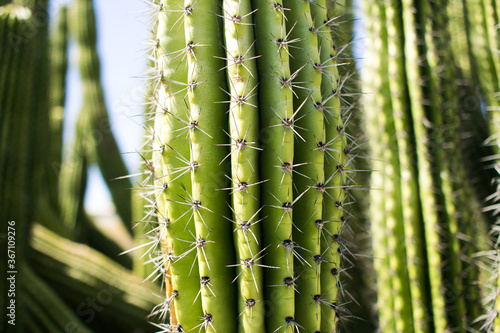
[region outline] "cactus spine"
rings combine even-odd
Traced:
[[[160,322],[170,310],[170,322],[156,324],[171,331],[203,330],[209,332],[290,332],[303,329],[313,332],[334,332],[339,318],[351,316],[343,304],[347,294],[342,287],[342,270],[349,254],[344,237],[351,219],[348,210],[351,198],[346,193],[351,185],[351,168],[356,146],[347,130],[351,109],[344,102],[345,78],[340,78],[337,69],[338,61],[326,5],[299,1],[269,1],[227,0],[219,2],[187,1],[181,5],[176,1],[165,0],[154,6],[158,29],[153,55],[155,59],[154,127],[151,136],[153,155],[148,167],[151,177],[151,214],[159,218],[157,232],[162,253],[159,259],[166,277],[166,302],[153,313],[160,314]]]

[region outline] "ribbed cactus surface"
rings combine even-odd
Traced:
[[[456,3],[448,0],[424,2],[392,0],[394,1],[363,1],[368,33],[366,52],[372,56],[366,58],[362,72],[363,106],[372,163],[370,203],[370,217],[374,263],[377,279],[379,324],[382,332],[467,332],[485,329],[479,324],[484,308],[485,281],[477,253],[487,245],[484,218],[481,214],[471,178],[467,171],[463,147],[464,135],[462,119],[466,113],[473,115],[470,105],[462,105],[462,94],[466,91],[469,99],[473,99],[468,86],[466,67],[462,68],[460,49],[466,25],[458,17],[467,12]],[[469,5],[468,10],[477,9]],[[467,38],[477,38],[472,34]]]
[[[174,332],[200,331],[213,332],[334,332],[338,323],[352,316],[345,306],[350,300],[342,286],[345,272],[352,264],[347,242],[353,217],[348,212],[352,199],[348,191],[352,185],[352,162],[358,147],[348,129],[352,108],[346,101],[346,77],[339,77],[338,66],[346,66],[337,50],[350,39],[336,29],[335,8],[323,1],[267,1],[262,0],[186,1],[163,0],[153,5],[157,35],[151,52],[154,59],[153,108],[151,114],[154,124],[150,130],[152,158],[146,161],[151,183],[146,189],[150,204],[148,219],[152,216],[157,220],[156,234],[161,245],[158,269],[165,273],[166,301],[153,310],[160,328]]]

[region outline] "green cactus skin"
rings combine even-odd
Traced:
[[[456,283],[455,288],[463,287],[463,303],[456,305],[454,311],[461,306],[465,313],[458,321],[467,321],[466,328],[480,329],[477,320],[482,311],[481,291],[479,270],[468,267],[478,267],[477,252],[484,247],[478,243],[483,242],[481,230],[485,222],[477,212],[476,201],[472,189],[471,183],[468,179],[464,165],[464,160],[460,145],[460,138],[457,134],[460,130],[460,117],[459,112],[458,87],[448,83],[459,81],[462,72],[454,70],[455,56],[450,45],[452,40],[448,25],[450,18],[446,8],[450,6],[450,1],[439,1],[432,4],[433,15],[435,19],[434,32],[434,42],[437,61],[437,68],[444,68],[437,76],[438,89],[443,97],[440,103],[444,131],[443,137],[446,148],[444,152],[444,163],[448,171],[451,191],[448,195],[450,203],[447,207],[450,217],[456,219],[456,231],[451,230],[451,244],[455,246],[454,254],[461,260],[456,262],[457,272],[462,281]],[[440,35],[435,34],[438,30]]]
[[[406,266],[406,250],[404,244],[404,229],[402,207],[401,196],[400,163],[398,153],[398,141],[394,139],[396,135],[393,116],[394,105],[391,96],[392,92],[389,80],[384,79],[380,94],[382,99],[381,109],[384,115],[381,118],[380,122],[384,129],[382,136],[384,184],[385,204],[385,224],[387,235],[387,249],[390,269],[395,275],[392,279],[395,332],[409,332],[413,331],[413,325],[411,303],[407,301],[410,297],[409,284]],[[382,27],[381,36],[384,40],[383,44],[384,50],[381,56],[383,58],[388,57],[388,44],[387,46],[388,35],[387,28]],[[385,6],[381,5],[379,8],[381,22],[387,21]],[[388,65],[378,67],[385,72],[389,71]],[[372,195],[377,195],[375,191]]]
[[[427,157],[431,155],[429,148],[426,144],[427,131],[423,124],[426,119],[425,111],[420,102],[423,97],[423,92],[418,83],[420,73],[417,64],[420,57],[420,50],[416,47],[419,41],[423,38],[415,28],[420,23],[423,13],[413,14],[411,1],[403,1],[403,24],[405,31],[405,40],[406,69],[408,76],[408,87],[411,100],[411,106],[415,135],[418,163],[419,177],[418,181],[422,208],[422,216],[424,221],[428,262],[428,269],[429,275],[432,305],[432,310],[434,321],[434,326],[437,331],[445,331],[447,327],[445,303],[446,303],[441,291],[444,286],[444,279],[442,273],[439,269],[433,269],[442,265],[442,260],[441,255],[438,250],[440,245],[440,240],[436,230],[438,230],[438,218],[436,208],[436,199],[434,193],[434,186],[432,178],[432,167]]]
[[[126,330],[132,327],[144,327],[144,319],[160,297],[160,287],[147,283],[148,291],[141,285],[142,279],[101,253],[88,246],[68,240],[56,234],[43,226],[35,224],[32,230],[33,236],[29,242],[33,250],[33,270],[53,288],[57,288],[58,294],[65,299],[70,309],[84,311],[80,304],[89,297],[96,297],[99,293],[111,295],[110,302],[101,308],[101,315],[114,318],[113,323],[118,330]],[[96,322],[88,323],[93,329],[98,328],[99,314],[96,310]],[[79,316],[80,320],[88,321],[89,315]],[[51,314],[50,318],[58,318]],[[35,292],[30,287],[30,293]],[[46,302],[45,305],[53,303]]]
[[[328,300],[344,300],[348,302],[353,301],[352,297],[342,284],[344,280],[344,262],[347,266],[351,265],[345,256],[349,250],[344,243],[344,234],[349,235],[352,231],[349,224],[355,219],[347,210],[353,199],[348,193],[354,173],[353,166],[353,160],[357,154],[357,146],[354,141],[354,137],[346,131],[352,116],[354,97],[348,90],[346,83],[351,74],[343,66],[349,65],[348,62],[339,60],[340,53],[345,50],[345,46],[336,44],[336,34],[339,33],[349,37],[349,33],[339,30],[335,31],[337,16],[333,2],[326,2],[320,1],[311,5],[311,12],[314,19],[314,27],[318,36],[320,66],[315,65],[315,69],[321,72],[322,76],[321,85],[322,96],[321,102],[316,101],[316,106],[324,115],[324,134],[323,147],[318,142],[318,148],[324,149],[324,186],[326,190],[323,200],[324,213],[320,223],[316,227],[320,228],[322,246],[321,247],[320,278],[322,298]],[[321,322],[321,331],[331,332],[335,330],[338,320],[343,324],[345,314],[341,306],[337,309],[327,309],[333,312],[334,319],[323,318]],[[346,24],[344,28],[349,32],[352,25]],[[339,76],[341,70],[344,76]]]
[[[476,217],[477,205],[465,170],[460,139],[459,87],[455,83],[463,76],[453,53],[450,20],[450,1],[423,2],[393,1],[384,4],[375,2],[365,5],[365,12],[372,21],[368,27],[368,52],[389,60],[369,59],[364,71],[363,89],[367,94],[365,102],[367,131],[372,145],[373,165],[371,203],[374,262],[377,277],[380,326],[384,332],[426,332],[465,331],[480,328],[477,322],[481,312],[481,288],[477,286],[479,276],[474,253],[480,248],[475,242],[482,237],[482,219]],[[385,196],[381,199],[375,192],[381,190]],[[393,274],[389,279],[388,270]]]
[[[0,120],[0,157],[0,215],[3,221],[2,226],[2,234],[7,235],[7,221],[15,220],[16,239],[28,239],[30,226],[35,211],[27,208],[35,203],[34,186],[34,173],[38,171],[30,158],[37,147],[31,139],[36,124],[33,119],[36,115],[32,97],[35,92],[33,69],[35,68],[34,51],[36,45],[33,40],[25,40],[17,45],[17,38],[22,37],[25,30],[33,24],[32,11],[27,8],[15,5],[0,6],[0,26],[2,30],[2,36],[0,70]],[[20,310],[16,314],[16,326],[7,325],[7,317],[0,321],[1,331],[12,332],[23,329],[27,318]],[[29,255],[28,243],[18,242],[16,248],[16,262],[20,265]],[[16,291],[16,308],[21,309],[25,304],[26,291],[20,286]],[[4,236],[0,253],[3,259],[8,257],[6,237]],[[7,260],[2,260],[0,265],[3,272],[8,272]],[[8,288],[7,283],[2,283],[0,287],[2,293],[7,296]],[[0,303],[2,307],[7,308],[7,297],[2,297]]]
[[[23,278],[22,282],[26,287],[27,292],[26,297],[27,307],[31,315],[26,325],[31,332],[42,331],[42,329],[53,331],[63,331],[68,327],[76,328],[83,333],[89,333],[91,332],[85,325],[80,318],[73,314],[60,298],[42,279],[36,275],[28,265],[23,265],[22,269],[23,273]],[[69,327],[68,323],[71,323]]]
[[[203,311],[203,315],[198,326],[208,332],[236,332],[236,300],[231,267],[235,262],[232,241],[232,232],[230,224],[223,220],[223,216],[229,216],[230,211],[226,203],[228,199],[227,192],[219,190],[228,184],[221,178],[226,170],[227,162],[223,161],[227,153],[227,149],[220,145],[227,142],[227,137],[223,130],[227,130],[227,109],[222,102],[227,100],[223,90],[225,86],[225,77],[220,70],[224,65],[223,61],[213,56],[223,57],[222,49],[219,43],[220,23],[214,14],[221,14],[221,8],[214,3],[201,1],[196,3],[186,0],[184,6],[191,6],[190,14],[184,17],[184,29],[188,50],[187,54],[188,76],[188,95],[190,118],[192,122],[196,122],[197,127],[190,131],[189,144],[191,149],[190,162],[199,164],[191,173],[191,197],[196,210],[193,216],[196,232],[195,239],[205,241],[204,246],[197,248],[199,273],[201,278],[210,277],[211,289],[204,288],[201,295]],[[221,303],[220,299],[228,300]],[[220,266],[217,262],[224,263]]]
[[[464,2],[466,9],[466,22],[470,30],[470,39],[472,58],[473,65],[480,74],[475,77],[481,88],[482,96],[486,102],[491,133],[498,133],[500,129],[499,112],[499,102],[497,94],[500,89],[500,60],[498,56],[498,47],[500,43],[498,37],[498,33],[496,26],[498,23],[498,9],[496,1],[492,2],[480,0],[468,0]],[[491,145],[497,154],[498,142]]]
[[[289,209],[294,200],[294,191],[292,183],[292,168],[294,168],[294,133],[291,128],[286,128],[284,120],[297,120],[294,116],[292,86],[288,84],[291,75],[287,42],[291,39],[287,35],[285,16],[287,12],[282,2],[254,1],[254,8],[259,8],[255,15],[255,25],[262,27],[256,30],[256,38],[259,42],[256,46],[256,53],[262,57],[257,59],[260,83],[259,88],[259,110],[262,150],[259,167],[262,180],[268,180],[261,185],[261,202],[268,204],[263,207],[262,214],[265,218],[262,224],[262,248],[269,248],[263,264],[273,267],[266,270],[264,277],[264,297],[267,307],[266,330],[271,332],[281,327],[286,332],[292,331],[294,327],[285,323],[287,318],[293,320],[295,313],[295,277],[293,256],[281,243],[286,240],[292,240],[292,221],[293,207]]]
[[[385,213],[385,196],[373,194],[370,198],[370,211],[372,242],[374,261],[374,267],[377,273],[378,305],[379,325],[386,332],[396,332],[396,319],[393,315],[394,311],[394,301],[392,296],[393,282],[388,268],[391,267],[390,256],[387,252],[389,244],[389,235],[387,231],[387,223]],[[383,92],[384,75],[377,75],[372,79],[367,79],[377,72],[379,62],[383,63],[384,48],[383,39],[367,39],[371,41],[366,44],[367,53],[374,55],[365,62],[362,78],[367,80],[363,81],[363,88],[367,93],[364,98],[365,120],[369,137],[376,142],[383,142],[382,136],[386,125],[385,113],[381,111],[386,98]],[[371,164],[372,171],[370,182],[371,189],[375,192],[383,192],[385,188],[386,176],[384,171],[385,165],[383,145],[372,145],[370,155],[375,157]],[[382,17],[381,6],[366,3],[364,10],[367,16],[374,20],[367,20],[367,30],[370,35],[377,36],[382,36],[381,25],[376,23]],[[371,76],[365,73],[372,73]]]
[[[57,184],[59,178],[62,161],[62,146],[63,128],[64,108],[66,92],[66,74],[68,65],[67,56],[68,33],[67,10],[67,6],[62,6],[59,11],[56,26],[53,30],[50,36],[50,46],[49,53],[51,74],[50,79],[49,101],[50,113],[51,147],[51,154],[50,159],[51,171],[47,174],[51,177],[50,183]],[[57,193],[57,187],[53,186],[50,193],[52,205],[57,207],[59,200]]]
[[[317,108],[318,103],[322,103],[321,84],[323,74],[315,68],[314,64],[320,62],[318,43],[318,36],[309,28],[314,28],[309,1],[284,1],[285,7],[289,8],[287,26],[291,40],[297,39],[296,43],[290,44],[289,51],[293,61],[290,62],[290,71],[297,74],[294,80],[297,87],[293,89],[295,97],[293,104],[297,119],[294,153],[294,163],[300,165],[300,172],[303,176],[296,175],[293,179],[295,187],[301,197],[294,206],[294,223],[296,230],[293,230],[294,240],[298,247],[297,251],[303,258],[296,256],[295,265],[302,268],[296,271],[301,273],[297,282],[296,308],[301,310],[296,312],[295,319],[305,329],[312,332],[320,330],[322,321],[326,319],[322,312],[323,308],[319,300],[314,298],[325,297],[321,291],[321,284],[320,277],[313,255],[321,255],[321,239],[315,221],[322,220],[323,214],[324,190],[331,185],[325,183],[325,154],[318,147],[318,143],[326,141],[324,127],[326,113],[335,111]],[[303,122],[308,124],[307,131],[301,130]],[[334,242],[329,238],[327,246]],[[306,266],[314,268],[306,270]]]
[[[264,331],[264,300],[262,296],[263,274],[262,262],[258,262],[262,255],[259,242],[260,238],[260,224],[258,215],[260,211],[259,174],[258,166],[257,147],[259,139],[257,90],[258,80],[256,66],[252,18],[253,14],[250,1],[227,1],[223,2],[226,60],[226,64],[228,76],[229,129],[231,157],[231,171],[232,215],[228,220],[233,222],[234,242],[236,247],[237,277],[239,288],[238,300],[239,324],[239,332],[253,331]],[[250,227],[244,224],[250,222]]]
[[[152,137],[153,156],[149,168],[153,183],[150,215],[158,216],[160,224],[158,229],[163,256],[160,264],[165,266],[167,291],[165,311],[170,310],[170,324],[157,324],[171,330],[197,330],[211,332],[291,332],[301,330],[334,332],[338,321],[351,315],[342,305],[348,292],[340,293],[342,265],[349,254],[342,233],[347,222],[350,196],[345,193],[351,184],[351,177],[353,138],[346,131],[351,109],[343,101],[344,85],[339,82],[336,53],[331,35],[326,7],[301,1],[278,2],[238,0],[217,2],[187,1],[182,4],[170,0],[154,6],[158,27],[154,56],[156,73],[154,131]],[[190,300],[181,302],[181,295]]]
[[[61,216],[70,239],[76,239],[81,232],[83,226],[79,222],[84,215],[84,198],[87,181],[88,161],[85,144],[85,135],[87,127],[86,112],[80,112],[77,120],[74,141],[71,156],[64,156],[60,174],[59,186],[60,190],[60,206]]]
[[[491,304],[487,307],[489,311],[480,318],[485,320],[482,329],[492,332],[500,332],[500,299],[498,289],[500,285],[499,263],[500,259],[498,248],[498,211],[496,207],[498,200],[499,187],[498,176],[498,154],[500,150],[500,142],[498,134],[500,130],[499,112],[500,108],[498,93],[500,89],[500,62],[498,51],[500,44],[497,29],[499,5],[498,1],[469,0],[464,2],[465,12],[464,10],[465,21],[469,30],[468,39],[470,46],[470,53],[471,67],[477,72],[473,77],[473,83],[479,87],[481,95],[486,105],[487,117],[491,135],[484,143],[492,149],[494,155],[485,158],[486,165],[496,170],[494,185],[496,192],[488,196],[488,204],[483,211],[492,212],[497,220],[491,232],[495,238],[492,245],[494,254],[493,263],[496,276],[496,280],[491,289]]]
[[[155,186],[160,188],[157,197],[162,196],[166,199],[153,201],[158,207],[160,234],[165,234],[168,238],[163,248],[164,255],[173,254],[174,258],[165,262],[165,267],[170,270],[172,278],[171,283],[172,288],[166,299],[173,299],[176,319],[186,331],[195,328],[203,314],[201,303],[201,297],[197,297],[200,287],[199,275],[196,268],[196,250],[185,253],[187,249],[192,249],[188,242],[193,240],[196,233],[191,211],[189,206],[176,204],[183,197],[188,199],[191,191],[191,180],[190,147],[184,143],[188,138],[189,134],[187,126],[190,122],[189,110],[185,107],[185,87],[187,83],[187,71],[186,56],[179,52],[185,48],[186,44],[182,28],[183,12],[166,10],[174,5],[174,1],[162,1],[158,15],[158,28],[156,50],[158,84],[156,98],[158,102],[156,113],[153,136],[153,166],[157,177]],[[167,188],[163,191],[164,184],[168,184]],[[166,312],[171,304],[166,304]],[[178,291],[179,297],[173,297]],[[175,289],[176,293],[172,294]]]
[[[36,22],[44,22],[47,4],[42,2],[36,6],[32,1],[27,1],[24,7],[18,4],[8,4],[0,7],[1,54],[2,60],[0,66],[0,101],[1,137],[0,142],[1,168],[0,181],[1,215],[4,222],[2,242],[5,246],[0,250],[2,258],[7,258],[7,234],[16,236],[17,241],[15,251],[17,277],[16,288],[16,309],[26,309],[32,300],[29,289],[23,284],[28,273],[22,270],[32,254],[27,241],[21,241],[29,238],[32,221],[37,220],[45,223],[48,219],[38,202],[48,188],[47,180],[41,177],[42,173],[48,169],[49,157],[46,153],[49,146],[48,136],[49,130],[47,101],[48,97],[47,26],[42,24],[36,27]],[[7,325],[8,317],[0,320],[1,330],[7,332],[23,331],[27,329],[30,315],[24,311],[16,311],[16,325]],[[6,272],[14,269],[7,267],[7,260],[2,260],[2,269]],[[7,294],[7,284],[2,284],[2,293]],[[1,302],[2,306],[7,306],[5,296]],[[15,232],[7,230],[7,226],[15,228]],[[15,225],[7,224],[6,221],[15,221]]]
[[[403,41],[401,11],[397,1],[392,1],[385,8],[387,20],[388,65],[389,81],[395,130],[395,134],[398,138],[397,145],[399,154],[401,198],[407,260],[408,275],[411,286],[410,290],[411,296],[411,306],[413,313],[413,326],[415,332],[425,332],[429,330],[428,326],[426,305],[429,299],[426,289],[427,284],[424,265],[425,260],[422,242],[422,236],[420,210],[420,203],[416,180],[417,171],[413,161],[415,159],[413,133],[410,122],[411,115],[408,111],[408,93],[406,85],[402,87],[400,83],[406,81],[403,57]]]

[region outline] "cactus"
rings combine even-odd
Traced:
[[[0,118],[1,122],[0,149],[1,161],[0,172],[0,214],[3,221],[0,256],[4,259],[8,257],[7,247],[8,231],[11,237],[15,234],[16,239],[28,239],[32,222],[36,218],[41,220],[40,212],[37,208],[38,190],[42,184],[40,176],[48,161],[42,153],[46,143],[45,126],[48,122],[45,108],[46,88],[44,84],[38,85],[35,82],[44,82],[47,63],[45,44],[46,32],[42,27],[30,35],[26,33],[33,27],[38,10],[43,10],[43,6],[36,8],[14,4],[6,4],[0,7],[0,58]],[[22,266],[29,258],[30,250],[26,242],[18,241],[15,250],[16,265]],[[24,313],[18,313],[17,320],[18,326],[14,327],[7,325],[7,316],[0,321],[1,331],[24,330],[27,317]],[[25,297],[29,291],[21,285],[17,289],[16,307],[22,308],[27,304]],[[5,272],[9,271],[8,260],[2,260],[1,268]],[[5,296],[8,291],[8,285],[3,282],[1,290]],[[8,221],[15,221],[15,232],[8,230],[8,226],[13,227]],[[3,297],[1,304],[6,307],[7,297]],[[21,273],[18,277],[23,278]]]
[[[61,159],[66,37],[64,10],[50,45],[47,30],[47,0],[0,1],[0,109],[0,182],[0,210],[4,220],[16,220],[19,243],[19,306],[17,331],[67,330],[72,321],[81,331],[144,328],[146,315],[161,332],[315,332],[363,331],[346,324],[368,314],[350,305],[370,303],[370,292],[358,280],[376,278],[378,326],[382,332],[433,332],[500,331],[498,284],[498,243],[498,224],[486,224],[498,209],[498,180],[492,182],[479,158],[498,169],[498,66],[497,1],[473,0],[413,0],[363,1],[368,33],[361,86],[364,104],[364,124],[371,165],[368,222],[372,240],[373,270],[367,270],[353,241],[359,229],[353,207],[355,193],[366,186],[353,178],[358,168],[353,162],[362,151],[355,116],[357,93],[352,88],[350,18],[339,18],[344,7],[335,1],[259,0],[190,1],[152,0],[153,19],[149,85],[151,106],[146,124],[148,146],[141,154],[145,167],[140,183],[146,214],[142,222],[154,226],[148,233],[142,224],[134,234],[147,236],[137,247],[147,250],[152,269],[133,268],[141,278],[121,266],[132,266],[129,255],[117,258],[119,232],[105,233],[86,215],[83,205],[88,164],[97,162],[110,189],[119,216],[127,227],[131,227],[130,181],[114,182],[127,174],[109,125],[101,83],[92,0],[76,0],[68,22],[79,43],[79,61],[85,101],[78,119],[72,154]],[[90,324],[77,311],[81,301],[105,291],[110,289],[114,298]],[[162,278],[163,291],[152,285],[152,293],[139,285],[142,278],[154,280]],[[488,117],[491,135],[483,147],[469,147],[485,138]],[[481,211],[479,200],[488,192],[490,205]],[[350,275],[355,276],[356,290],[345,286]],[[352,1],[345,0],[345,13],[352,13]],[[25,32],[36,23],[37,35]],[[44,178],[44,170],[56,171]],[[475,137],[464,141],[464,133]]]
[[[500,255],[498,249],[500,242],[498,207],[500,188],[499,171],[499,159],[500,145],[499,136],[500,130],[499,123],[500,107],[498,93],[500,89],[500,60],[498,52],[499,47],[498,30],[498,14],[492,14],[498,12],[498,2],[467,0],[464,6],[469,9],[465,12],[464,20],[468,25],[471,34],[477,38],[468,38],[467,42],[471,45],[471,66],[478,75],[473,76],[473,81],[479,88],[479,92],[485,104],[486,116],[490,130],[490,135],[483,143],[491,149],[490,154],[483,158],[483,168],[485,163],[487,168],[495,170],[491,182],[494,187],[493,193],[489,193],[484,211],[491,213],[496,220],[490,231],[493,236],[492,245],[487,253],[488,263],[491,267],[494,283],[488,283],[491,290],[489,295],[486,310],[481,318],[483,324],[481,328],[488,332],[500,332],[500,299],[499,295],[500,277]]]
[[[63,129],[64,107],[66,96],[66,78],[68,63],[67,57],[68,41],[68,23],[67,6],[61,6],[57,19],[57,23],[50,36],[50,47],[49,52],[51,73],[49,94],[50,120],[51,146],[50,165],[51,172],[47,175],[50,177],[49,184],[58,184],[62,166]],[[58,194],[59,186],[54,186],[50,188],[50,203],[58,212],[60,199]],[[71,228],[65,227],[66,230]]]
[[[229,0],[216,2],[163,0],[153,5],[158,33],[152,51],[154,62],[153,127],[150,134],[153,156],[146,163],[150,177],[148,222],[153,215],[159,219],[155,228],[161,250],[157,257],[158,269],[165,272],[166,300],[155,312],[160,318],[158,326],[168,331],[247,332],[336,331],[336,325],[351,316],[344,303],[350,302],[349,295],[343,288],[344,272],[352,263],[347,241],[353,217],[349,212],[353,172],[352,167],[357,145],[348,130],[353,108],[345,102],[349,91],[337,69],[343,64],[336,51],[341,42],[334,37],[335,18],[328,16],[326,2]],[[171,320],[163,322],[168,312]]]
[[[0,153],[1,157],[0,176],[0,203],[3,229],[0,233],[0,253],[3,272],[16,271],[15,299],[8,283],[2,283],[2,306],[7,307],[9,300],[16,300],[16,325],[7,322],[10,317],[4,316],[0,322],[0,332],[37,332],[78,330],[82,332],[90,331],[79,314],[75,313],[76,306],[88,296],[82,290],[96,294],[105,286],[112,286],[113,279],[119,281],[118,289],[108,313],[114,313],[115,319],[109,320],[101,317],[92,324],[99,329],[112,323],[124,313],[128,313],[128,324],[140,328],[147,326],[144,317],[156,301],[156,297],[139,286],[141,279],[117,266],[112,260],[80,244],[71,243],[55,236],[44,242],[45,258],[34,250],[35,245],[30,240],[42,226],[37,225],[34,235],[32,226],[37,222],[65,236],[79,237],[67,231],[57,198],[66,199],[74,198],[83,199],[80,193],[69,198],[63,197],[67,192],[58,191],[57,175],[61,149],[61,116],[54,112],[53,105],[62,106],[64,86],[56,78],[64,77],[65,65],[49,70],[48,52],[49,48],[48,33],[47,1],[16,1],[0,6],[0,113],[1,125]],[[101,248],[107,245],[100,234],[94,233],[91,238]],[[55,54],[65,54],[64,44],[56,52],[56,44],[52,44],[51,57],[55,60]],[[64,31],[55,31],[61,42],[66,39]],[[79,178],[77,182],[86,183],[81,171],[75,178]],[[42,265],[35,267],[41,262],[54,265],[52,270]],[[49,98],[49,83],[52,92],[61,98]],[[44,273],[54,273],[56,282],[49,277]],[[68,288],[60,288],[61,281],[67,284]],[[15,261],[12,245],[15,236]],[[87,249],[82,254],[74,249]],[[53,282],[56,287],[52,288],[47,282]],[[88,268],[99,266],[94,272]],[[73,296],[73,305],[67,300]],[[66,275],[71,270],[76,274]],[[93,284],[98,280],[105,283]],[[79,171],[87,169],[84,165]],[[75,265],[77,260],[82,266]],[[78,294],[81,299],[74,299]],[[54,260],[58,257],[64,260]]]
[[[111,130],[100,78],[100,65],[96,43],[96,28],[94,10],[91,1],[79,0],[74,2],[72,10],[72,28],[76,36],[79,46],[79,65],[83,88],[82,122],[85,127],[80,138],[83,142],[85,153],[89,163],[93,162],[97,163],[109,189],[119,217],[130,234],[132,229],[131,196],[129,189],[133,186],[127,178],[116,182],[116,178],[124,177],[128,172],[119,151],[117,143]]]
[[[62,331],[71,328],[75,328],[84,333],[91,332],[85,326],[80,318],[70,311],[61,299],[49,288],[45,282],[36,275],[28,265],[21,267],[24,272],[22,284],[26,285],[27,292],[26,299],[27,307],[32,315],[27,322],[26,325],[31,332],[41,331],[41,328],[44,327],[53,331]],[[50,307],[44,306],[50,302]]]
[[[149,284],[141,286],[141,278],[133,275],[131,271],[126,269],[101,253],[85,245],[69,241],[39,225],[35,225],[33,229],[33,236],[31,240],[34,262],[33,269],[39,276],[44,278],[48,285],[57,288],[59,295],[70,305],[70,309],[77,310],[76,314],[88,325],[95,329],[100,327],[98,322],[108,317],[112,318],[116,329],[145,328],[144,319],[159,299],[160,289],[154,285]],[[94,304],[87,301],[92,297],[96,303],[95,311],[89,311]]]
[[[459,38],[468,31],[457,24],[466,11],[461,7],[454,7],[451,1],[436,1],[428,2],[400,1],[379,2],[364,2],[368,23],[368,51],[381,57],[370,59],[363,71],[363,90],[367,93],[364,100],[365,121],[373,159],[371,181],[371,201],[374,265],[377,272],[378,308],[381,329],[385,332],[462,332],[480,329],[478,322],[483,310],[481,295],[485,292],[484,281],[480,278],[476,254],[486,241],[485,220],[478,211],[480,206],[467,172],[462,151],[461,118],[464,113],[459,92],[467,89],[467,84],[459,81],[470,75],[468,64],[462,57],[455,57],[454,52],[462,49],[464,41]]]

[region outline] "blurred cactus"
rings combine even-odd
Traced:
[[[0,332],[37,332],[77,330],[81,332],[100,331],[120,327],[121,332],[131,329],[141,332],[153,330],[145,318],[160,292],[155,285],[148,290],[140,286],[143,277],[135,276],[113,261],[132,267],[131,258],[125,255],[117,258],[118,254],[126,249],[114,235],[110,238],[85,212],[83,202],[87,181],[87,166],[98,155],[109,163],[101,163],[102,168],[107,168],[106,180],[128,175],[110,131],[106,111],[93,112],[100,90],[96,94],[86,93],[87,101],[92,107],[85,106],[79,121],[72,158],[62,158],[63,147],[62,128],[65,111],[65,84],[68,33],[66,11],[64,6],[54,20],[57,24],[51,32],[49,41],[48,1],[14,1],[0,6],[0,98],[1,140],[0,213],[3,221],[15,221],[15,268],[7,268],[7,255],[12,259],[12,251],[7,253],[7,225],[11,227],[9,235],[12,239],[12,222],[3,224],[1,235],[2,272],[16,270],[16,326],[9,324],[5,315],[0,321]],[[106,306],[105,315],[94,311],[94,318],[84,318],[77,306],[93,293],[97,296],[103,287],[115,288],[113,302]],[[94,46],[86,44],[83,37],[82,54],[93,53],[92,58],[83,56],[82,65],[85,74],[92,67],[92,75],[82,75],[86,82],[87,91],[99,86],[99,66]],[[113,198],[127,226],[124,234],[131,233],[130,185],[113,183],[116,194]],[[102,144],[88,140],[96,125],[105,133]],[[100,253],[87,246],[68,241],[60,236],[85,242],[105,253]],[[8,284],[2,283],[2,306],[6,307]],[[125,312],[128,319],[121,324],[115,322],[122,319]],[[81,17],[87,12],[81,12],[76,22],[82,22]],[[61,289],[61,281],[66,287]]]

